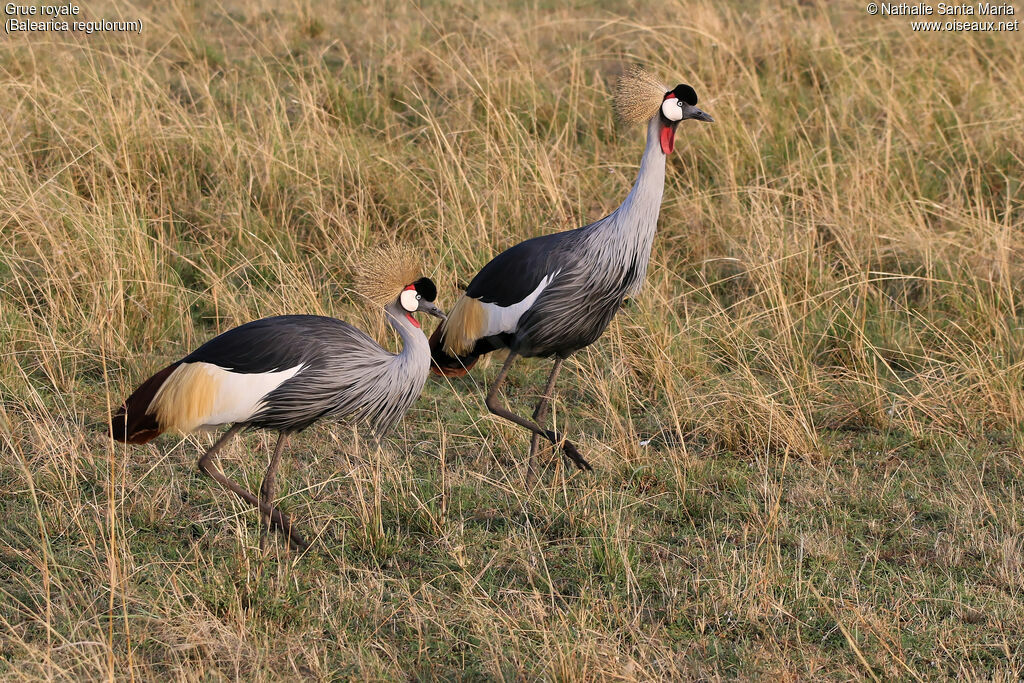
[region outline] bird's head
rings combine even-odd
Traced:
[[[707,122],[714,122],[713,118],[696,106],[698,99],[695,91],[691,86],[684,84],[679,84],[672,90],[665,93],[660,107],[659,114],[662,125],[660,141],[663,152],[668,156],[674,149],[675,130],[680,121],[691,119]]]
[[[657,117],[659,125],[659,136],[662,152],[668,156],[674,149],[675,130],[681,121],[691,119],[707,122],[714,122],[713,118],[696,106],[698,99],[695,91],[690,85],[680,84],[670,90],[639,66],[631,66],[620,76],[615,93],[615,105],[616,113],[620,121],[627,125],[648,122]]]
[[[437,288],[433,281],[426,277],[422,277],[405,287],[399,296],[397,303],[406,314],[406,317],[418,328],[419,324],[411,314],[417,312],[424,312],[444,320],[447,316],[434,304],[437,294]]]
[[[412,313],[423,312],[445,320],[445,315],[434,303],[438,291],[432,280],[422,275],[422,267],[417,253],[406,245],[372,250],[359,262],[356,289],[366,301],[389,310],[395,315],[403,314],[416,327],[420,326]]]

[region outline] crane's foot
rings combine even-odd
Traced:
[[[586,471],[593,471],[593,467],[584,459],[577,449],[572,443],[565,441],[562,446],[564,452],[576,466],[578,469]]]
[[[592,467],[582,456],[576,447],[570,442],[556,432],[549,430],[546,433],[548,439],[555,445],[561,447],[565,455],[575,464],[578,469],[586,471],[593,471]]]
[[[275,507],[270,512],[271,526],[275,528],[280,532],[288,536],[291,543],[295,545],[297,549],[302,550],[308,549],[309,545],[293,527],[292,522],[289,516]]]

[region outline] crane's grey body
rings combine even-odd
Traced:
[[[629,194],[616,211],[592,224],[573,230],[539,237],[521,243],[500,254],[479,272],[467,289],[466,295],[498,308],[510,308],[543,285],[539,295],[527,309],[505,329],[491,336],[493,346],[506,346],[521,356],[566,356],[596,341],[609,325],[625,297],[639,291],[645,278],[663,196],[666,159],[659,146],[660,123],[656,117],[648,126],[647,141],[637,178]],[[511,271],[516,273],[514,287],[503,285]]]
[[[403,345],[398,353],[389,352],[361,330],[343,321],[332,318],[306,315],[282,316],[261,319],[233,329],[211,340],[184,359],[183,363],[203,362],[219,366],[233,373],[278,371],[299,368],[296,373],[262,397],[257,410],[243,422],[250,426],[287,432],[301,431],[318,419],[333,417],[369,425],[377,435],[383,435],[401,419],[421,392],[429,370],[429,349],[425,335],[392,303],[384,309],[387,319],[401,337]],[[249,350],[244,356],[237,351],[242,348]],[[246,365],[240,365],[240,357],[246,358]]]

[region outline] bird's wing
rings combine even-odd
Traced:
[[[183,359],[182,363],[209,363],[234,373],[251,374],[275,372],[296,367],[320,354],[331,340],[375,343],[366,334],[349,324],[336,319],[309,315],[290,315],[264,318],[233,328],[210,340]]]
[[[467,288],[466,297],[479,301],[485,314],[485,324],[479,331],[480,337],[514,332],[521,316],[530,308],[545,289],[556,279],[574,269],[576,263],[574,246],[579,242],[580,232],[575,230],[538,237],[522,242],[499,254],[480,271]]]
[[[563,264],[570,243],[574,242],[578,231],[569,231],[536,237],[517,244],[496,256],[478,272],[467,288],[466,295],[485,303],[505,307],[513,306],[529,297],[545,278],[549,279]]]
[[[248,422],[275,429],[302,428],[330,410],[373,372],[380,372],[395,355],[380,347],[373,339],[360,330],[340,320],[317,316],[281,316],[257,320],[229,330],[204,344],[189,355],[150,378],[131,395],[111,420],[111,436],[130,443],[143,443],[170,429],[186,433],[201,427],[237,422]]]
[[[299,384],[327,391],[330,383],[319,376],[325,363],[334,356],[346,357],[354,365],[381,360],[391,355],[360,330],[342,321],[318,316],[279,316],[254,321],[230,330],[209,341],[185,358],[154,398],[149,412],[155,412],[161,426],[187,432],[199,426],[262,420],[266,413],[280,410],[278,395]],[[288,427],[285,422],[269,425],[276,428]]]
[[[432,357],[435,364],[442,372],[460,374],[473,363],[476,357],[506,344],[508,336],[516,330],[519,320],[552,282],[575,267],[575,248],[582,239],[585,228],[536,237],[517,244],[496,256],[480,270],[470,283],[465,293],[453,306],[446,321],[431,338]]]

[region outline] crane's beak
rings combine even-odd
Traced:
[[[688,118],[700,121],[709,122],[714,122],[714,119],[710,115],[696,107],[693,107]]]
[[[425,300],[421,300],[418,307],[418,311],[427,313],[432,316],[439,318],[442,320],[447,320],[447,315],[431,302]]]

